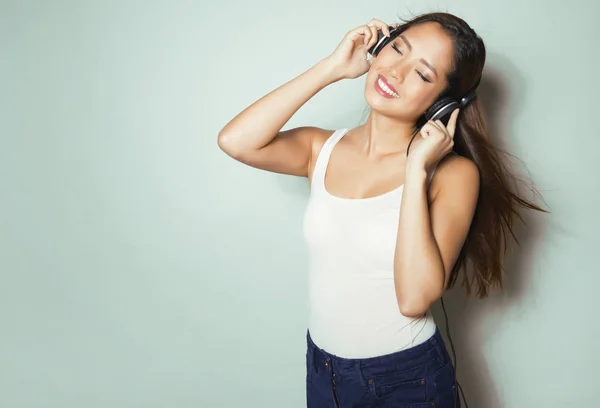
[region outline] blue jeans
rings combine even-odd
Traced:
[[[404,408],[461,408],[455,383],[455,373],[453,365],[438,328],[436,328],[435,334],[425,342],[401,351],[376,357],[355,359],[342,358],[329,353],[315,345],[307,329],[306,378],[306,395],[308,408],[373,408],[377,407]]]

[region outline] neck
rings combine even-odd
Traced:
[[[375,112],[371,112],[365,124],[359,127],[360,133],[360,144],[366,156],[370,158],[375,158],[397,154],[401,153],[405,154],[414,132],[415,126],[415,122],[407,122],[379,114]]]

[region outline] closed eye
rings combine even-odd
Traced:
[[[421,78],[424,82],[432,82],[420,72],[416,70],[415,71]],[[403,55],[403,53],[397,48],[396,44],[392,44],[391,46],[395,51],[401,55]]]

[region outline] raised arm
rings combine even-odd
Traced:
[[[317,93],[328,85],[337,81],[333,67],[327,60],[322,60],[307,71],[259,99],[236,116],[218,134],[218,144],[223,151],[233,158],[250,166],[274,172],[307,177],[311,156],[313,134],[325,131],[316,127],[308,126],[298,127],[283,131],[281,129],[300,108]]]
[[[280,130],[296,112],[313,96],[328,85],[344,78],[354,79],[361,76],[369,70],[370,62],[366,60],[367,50],[377,42],[379,29],[389,36],[389,26],[380,20],[372,19],[369,24],[362,25],[347,32],[333,53],[297,77],[259,99],[236,116],[219,132],[218,143],[221,149],[234,159],[254,167],[275,172],[307,177],[311,163],[312,141],[316,134],[328,131],[315,127],[305,126],[284,131]]]

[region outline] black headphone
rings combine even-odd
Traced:
[[[463,108],[472,102],[476,97],[476,90],[481,80],[481,76],[474,87],[459,101],[450,96],[442,96],[431,105],[424,114],[424,122],[446,118],[457,108]],[[403,31],[398,27],[388,26],[390,33],[390,37],[387,37],[382,31],[378,31],[378,42],[368,50],[368,53],[375,57],[386,45],[397,37]]]

